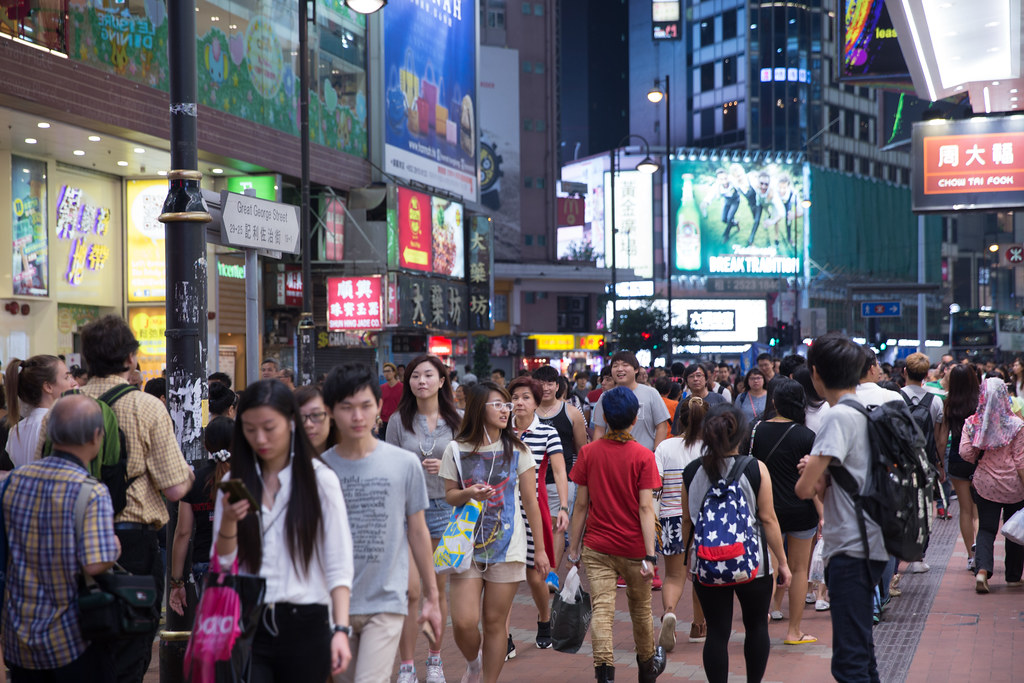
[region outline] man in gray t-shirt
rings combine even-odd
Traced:
[[[610,365],[613,379],[617,386],[626,386],[636,395],[640,406],[636,421],[630,433],[637,442],[653,451],[668,436],[668,423],[671,417],[663,400],[657,390],[649,386],[639,384],[636,379],[639,369],[639,364],[634,354],[629,351],[620,351],[612,356]],[[602,396],[598,401],[593,412],[594,440],[604,437],[607,427],[603,414]]]

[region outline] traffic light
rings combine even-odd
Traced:
[[[768,342],[771,347],[775,347],[780,345],[782,341],[781,336],[781,328],[778,326],[768,327],[769,338]]]
[[[643,331],[645,332],[641,332],[641,336],[644,341],[649,341],[651,337],[651,333],[649,332]]]
[[[780,322],[778,326],[778,337],[782,345],[787,346],[793,346],[793,331],[792,326],[788,323]]]

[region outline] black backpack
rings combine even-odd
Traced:
[[[880,526],[887,552],[901,560],[910,562],[921,560],[929,543],[931,528],[931,510],[933,499],[934,474],[925,454],[925,438],[905,402],[895,400],[867,409],[855,402],[843,402],[866,416],[871,455],[865,493],[861,494],[852,474],[840,464],[834,463],[829,468],[832,478],[852,499],[857,515],[866,558],[871,557],[864,514],[868,515]]]
[[[907,394],[900,392],[907,405],[913,419],[920,429],[925,439],[924,449],[929,462],[936,465],[940,462],[934,435],[935,427],[930,410],[931,403],[935,398],[934,394],[928,392],[915,404]]]

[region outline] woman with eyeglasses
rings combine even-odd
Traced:
[[[420,458],[426,480],[429,502],[425,515],[433,546],[435,550],[451,517],[452,508],[445,499],[445,482],[439,475],[442,455],[458,429],[462,417],[455,404],[446,366],[436,355],[425,354],[417,357],[407,366],[401,397],[386,432],[386,442],[411,452]],[[414,660],[419,627],[416,616],[420,613],[421,579],[414,564],[410,562],[408,595],[409,609],[399,644],[400,665],[398,683],[413,683],[417,681]],[[440,598],[442,631],[436,634],[436,641],[428,642],[427,683],[445,683],[445,677],[440,653],[449,606],[446,599],[447,578],[444,574],[421,578],[436,581]]]
[[[441,465],[441,476],[445,481],[447,501],[454,506],[464,505],[471,499],[483,502],[483,509],[475,528],[475,547],[473,561],[468,569],[451,577],[451,614],[456,644],[467,661],[467,669],[462,683],[494,683],[498,680],[506,654],[507,639],[506,618],[519,585],[526,577],[526,535],[520,505],[524,508],[535,542],[534,571],[545,577],[549,570],[537,494],[537,480],[534,458],[513,431],[510,418],[513,406],[507,391],[488,381],[466,388],[467,409],[455,441],[446,448]]]
[[[295,397],[300,407],[299,411],[304,429],[318,455],[322,455],[327,449],[337,444],[338,440],[336,427],[324,402],[320,389],[314,386],[302,386],[295,391]]]

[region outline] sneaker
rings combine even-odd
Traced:
[[[819,612],[826,611],[830,610],[830,603],[827,601],[822,599],[815,601],[815,610]]]
[[[558,575],[554,571],[550,571],[546,578],[546,584],[548,587],[550,593],[557,593],[560,588],[560,584]]]
[[[967,570],[972,572],[976,572],[976,562],[974,557],[970,557],[967,562]]]
[[[616,581],[616,586],[619,588],[626,588],[627,586],[625,579],[623,577],[619,576]]]
[[[949,500],[952,501],[958,500],[958,495],[954,492],[949,496]]]
[[[1024,586],[1024,581],[1020,580],[1015,580],[1017,581],[1007,581],[1005,585],[1008,587],[1019,587]]]
[[[930,566],[923,561],[918,561],[909,563],[907,568],[907,572],[912,573],[924,573],[930,571]]]
[[[511,659],[515,658],[517,654],[516,648],[511,635],[509,635],[507,645],[507,651],[504,662],[507,662]]]
[[[426,668],[427,674],[426,679],[426,683],[446,683],[442,662],[440,657],[428,657]]]
[[[945,519],[946,517],[946,511],[944,507],[939,506],[937,509],[937,518],[941,519]]]
[[[772,621],[779,621],[783,620],[784,616],[781,610],[771,610],[769,616]]]
[[[536,645],[539,649],[550,649],[553,644],[551,634],[550,621],[546,622],[537,622],[538,630],[537,628]]]
[[[467,663],[467,669],[461,680],[461,683],[481,683],[482,675],[482,655],[478,653],[478,657],[474,660]]]
[[[677,621],[676,616],[671,612],[667,612],[662,618],[660,634],[658,644],[667,652],[673,651],[676,643],[676,636],[675,632]]]
[[[805,604],[814,604],[816,600],[814,592],[808,592],[805,597]]]
[[[403,665],[400,668],[397,683],[419,683],[413,666]]]
[[[691,643],[701,643],[705,642],[707,633],[707,628],[706,623],[700,624],[692,623],[688,640]]]

